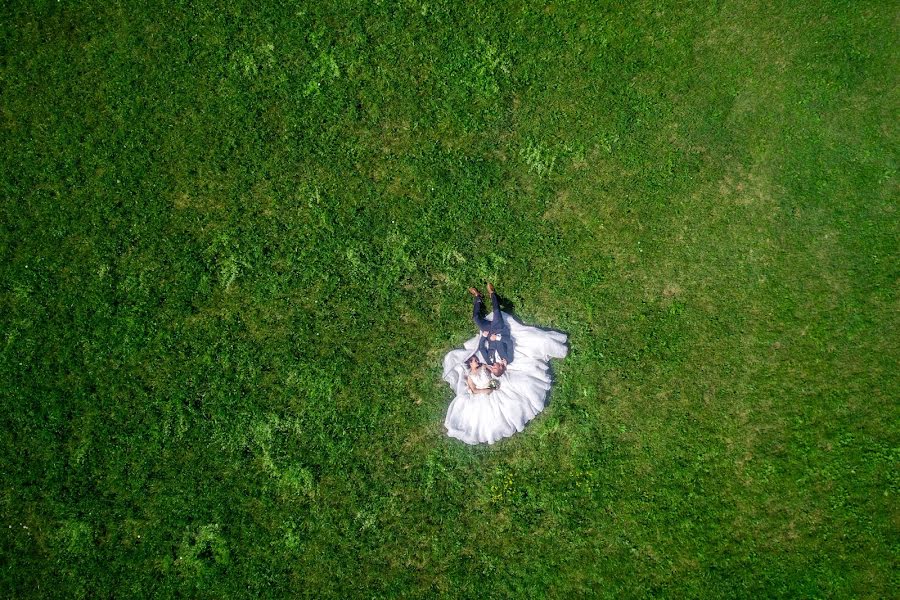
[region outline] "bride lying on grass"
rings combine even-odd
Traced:
[[[524,325],[499,309],[493,290],[490,285],[494,311],[487,319],[479,319],[480,295],[476,295],[474,314],[480,333],[467,341],[462,349],[452,350],[444,358],[443,378],[450,384],[456,395],[450,405],[444,422],[448,435],[469,444],[486,443],[491,444],[522,430],[527,422],[543,410],[551,384],[549,359],[567,356],[566,334]],[[488,349],[485,357],[485,339],[503,339],[513,351],[504,358]],[[491,332],[499,322],[504,332],[498,336]],[[488,363],[491,358],[496,359],[494,364]],[[502,363],[505,368],[497,368]]]
[[[467,388],[471,394],[489,394],[495,389],[499,389],[499,380],[492,378],[492,374],[487,365],[481,363],[474,354],[467,362],[469,368],[469,372],[466,377]]]

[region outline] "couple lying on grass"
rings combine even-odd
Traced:
[[[471,394],[483,394],[490,393],[499,387],[499,380],[490,376],[499,377],[503,375],[509,362],[513,359],[513,345],[508,327],[504,322],[497,295],[492,284],[488,282],[487,286],[493,309],[491,320],[481,318],[482,296],[476,288],[469,288],[469,292],[473,295],[473,321],[479,330],[478,349],[467,361],[470,370],[467,376],[467,386]]]
[[[549,358],[563,358],[567,353],[565,334],[524,325],[499,309],[499,302],[493,286],[489,282],[487,287],[492,305],[492,313],[485,318],[480,317],[482,295],[474,288],[468,289],[474,297],[473,308],[473,320],[480,333],[466,342],[462,349],[452,350],[445,356],[443,377],[455,391],[456,395],[450,406],[444,423],[449,435],[469,444],[486,443],[491,444],[522,430],[527,422],[543,410],[551,384]]]

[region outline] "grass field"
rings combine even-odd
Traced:
[[[900,556],[898,350],[898,6],[890,1],[532,2],[115,2],[30,0],[0,6],[0,389],[2,393],[1,595],[8,598],[457,597],[887,598],[897,594]],[[470,447],[444,436],[442,422],[452,392],[440,379],[441,357],[474,333],[466,287],[493,281],[523,321],[568,332],[571,354],[555,364],[556,383],[548,407],[525,431],[494,446]]]

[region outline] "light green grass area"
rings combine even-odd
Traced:
[[[541,2],[84,2],[30,0],[0,7],[0,387],[2,430],[0,591],[4,597],[331,597],[885,598],[897,594],[900,550],[898,363],[898,18],[897,4],[883,1]],[[493,446],[470,447],[446,437],[441,423],[453,393],[440,377],[442,355],[474,334],[466,287],[491,279],[522,321],[568,332],[571,354],[554,365],[556,382],[548,407],[521,433]]]

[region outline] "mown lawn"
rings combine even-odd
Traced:
[[[0,6],[0,389],[2,424],[0,591],[4,597],[463,597],[884,598],[897,594],[900,551],[898,368],[898,11],[894,2],[637,1],[628,3],[431,1],[313,2],[115,2],[30,0]],[[442,422],[452,392],[440,379],[441,357],[473,333],[467,286],[494,281],[523,321],[568,332],[571,355],[555,364],[557,382],[548,407],[525,431],[492,447],[469,447],[444,436]]]

